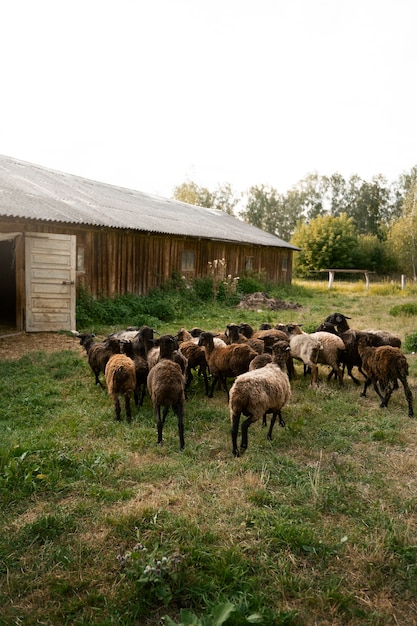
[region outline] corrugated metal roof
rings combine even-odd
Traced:
[[[180,235],[267,246],[280,247],[298,250],[296,247],[267,232],[246,223],[219,210],[205,208],[95,181],[53,170],[40,166],[0,155],[0,216],[10,218],[31,219],[69,224],[77,224],[117,228],[173,235]]]

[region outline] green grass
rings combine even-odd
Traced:
[[[162,448],[156,445],[156,427],[149,396],[141,409],[134,408],[132,424],[114,422],[112,405],[104,390],[97,388],[84,356],[75,351],[27,354],[15,361],[0,361],[0,520],[0,624],[159,625],[166,614],[178,624],[182,608],[203,617],[228,601],[235,607],[226,624],[246,624],[248,616],[261,614],[265,625],[339,625],[376,626],[414,623],[417,609],[417,484],[416,421],[408,418],[403,390],[394,393],[388,410],[381,410],[372,389],[366,399],[348,377],[343,388],[326,380],[326,370],[322,367],[320,389],[311,389],[298,364],[290,401],[283,411],[286,427],[275,427],[272,443],[259,423],[250,426],[248,451],[237,460],[232,456],[227,401],[222,391],[206,399],[202,382],[195,378],[185,409],[185,450],[180,453],[176,420],[168,414]],[[190,310],[167,322],[158,321],[160,331],[175,331],[183,325],[222,330],[229,321],[297,321],[312,327],[335,309],[351,316],[351,326],[384,328],[398,332],[403,339],[414,330],[414,317],[389,314],[392,307],[412,303],[416,294],[380,285],[368,293],[358,284],[328,289],[302,282],[272,295],[303,304],[303,309],[257,313],[212,304]],[[417,359],[407,353],[413,392],[417,381]],[[158,561],[167,565],[160,575],[152,571]]]

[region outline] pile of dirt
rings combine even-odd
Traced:
[[[253,310],[253,311],[267,309],[276,311],[277,310],[286,310],[290,309],[294,310],[302,308],[301,304],[286,301],[269,297],[265,292],[256,292],[252,294],[245,294],[237,306],[238,309]]]

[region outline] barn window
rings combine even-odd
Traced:
[[[282,257],[281,266],[281,270],[283,275],[285,276],[287,272],[288,264],[288,258],[286,255]]]
[[[246,257],[245,265],[245,269],[248,270],[252,270],[253,268],[253,257]]]
[[[194,252],[190,251],[183,251],[182,253],[181,266],[181,271],[194,271]]]
[[[77,246],[77,251],[76,270],[79,272],[84,272],[85,270],[84,259],[85,261],[85,253],[84,246]]]

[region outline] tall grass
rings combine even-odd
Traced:
[[[319,390],[311,389],[298,364],[290,402],[283,412],[287,427],[276,427],[271,443],[260,423],[250,426],[248,451],[237,460],[232,455],[227,401],[224,392],[216,391],[214,399],[205,398],[203,382],[195,376],[185,408],[185,451],[179,452],[175,416],[168,414],[163,447],[156,446],[156,424],[148,396],[142,408],[134,410],[132,424],[114,422],[112,404],[105,391],[97,388],[84,356],[73,350],[33,353],[12,361],[0,361],[0,496],[1,500],[0,567],[0,624],[161,625],[167,615],[177,624],[185,613],[205,624],[215,624],[216,606],[227,612],[226,624],[262,623],[266,625],[387,625],[415,623],[417,611],[417,484],[416,421],[409,419],[402,389],[394,393],[388,409],[380,409],[375,394],[361,399],[360,390],[346,377],[344,387],[326,380],[326,369],[321,369]],[[399,333],[402,339],[416,330],[415,316],[389,313],[393,307],[414,303],[413,290],[397,291],[393,286],[372,287],[368,293],[356,285],[328,288],[301,282],[269,289],[269,295],[301,304],[303,308],[258,312],[237,310],[235,305],[191,296],[186,307],[176,288],[157,295],[166,306],[132,319],[122,304],[142,307],[131,297],[118,299],[109,317],[89,317],[79,329],[95,326],[103,333],[126,324],[155,323],[162,333],[193,326],[223,330],[227,321],[297,321],[311,328],[336,309],[350,316],[352,327],[382,327]],[[407,354],[413,391],[417,380],[417,357]],[[158,314],[176,302],[168,321]]]

